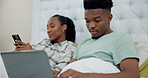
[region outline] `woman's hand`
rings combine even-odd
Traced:
[[[29,43],[25,43],[21,41],[17,40],[16,40],[14,44],[16,46],[15,50],[18,51],[24,51],[29,50],[33,50],[31,45]]]
[[[54,70],[52,72],[54,76],[54,78],[58,78],[58,73],[59,75],[60,71]]]

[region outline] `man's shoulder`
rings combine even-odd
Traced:
[[[129,37],[130,35],[131,34],[120,32],[113,32],[112,34],[111,32],[111,37],[121,38],[122,37]]]
[[[102,37],[101,41],[107,43],[111,43],[109,44],[113,43],[113,44],[117,42],[122,41],[126,39],[130,39],[131,37],[129,34],[120,32],[113,32],[109,34],[103,37]]]
[[[120,32],[112,32],[112,35],[121,36],[126,35],[130,35],[128,33]]]
[[[80,43],[82,44],[87,42],[91,40],[93,38],[89,38],[84,40]]]
[[[86,39],[82,41],[79,43],[78,42],[78,46],[82,45],[90,41],[91,39],[92,38],[87,38],[89,39]]]

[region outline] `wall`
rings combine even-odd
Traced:
[[[32,44],[36,44],[43,39],[47,37],[47,32],[46,27],[48,19],[52,16],[56,14],[58,14],[66,16],[72,19],[75,25],[76,33],[76,41],[74,41],[78,44],[83,40],[89,37],[90,37],[90,35],[86,27],[84,17],[83,0],[36,0],[34,4],[34,8],[33,21],[33,28],[35,29],[32,29]]]
[[[45,37],[48,37],[46,31],[46,27],[47,21],[51,16],[55,14],[59,14],[70,17],[74,22],[76,30],[76,43],[80,43],[80,42],[90,36],[85,24],[84,15],[83,4],[83,0],[36,0],[36,3],[34,7],[35,11],[33,15],[35,15],[36,17],[33,16],[33,28],[34,28],[32,32],[33,33],[32,38],[32,42],[33,44],[36,43],[41,40]],[[112,0],[114,4],[113,8],[112,9],[113,18],[111,22],[111,29],[116,32],[122,32],[130,34],[135,42],[146,43],[148,43],[148,4],[148,0]]]
[[[0,0],[0,51],[10,51],[14,50],[13,40],[11,36],[13,34],[18,34],[16,33],[20,34],[21,37],[24,42],[30,42],[31,38],[31,34],[32,22],[32,12],[33,4],[33,0]]]

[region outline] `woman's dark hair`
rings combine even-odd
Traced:
[[[111,11],[112,6],[113,8],[113,4],[112,0],[86,0],[82,1],[84,2],[84,8],[85,10],[90,9],[100,9],[98,8],[102,9],[105,9],[109,11],[110,13]]]
[[[75,28],[75,26],[73,22],[70,18],[60,15],[57,14],[51,17],[58,17],[59,20],[61,24],[62,25],[66,24],[67,25],[66,36],[66,40],[70,41],[75,42],[76,33]]]

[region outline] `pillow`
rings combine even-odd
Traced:
[[[140,43],[136,45],[136,50],[137,48],[138,55],[140,59],[139,64],[139,66],[143,65],[141,64],[145,62],[146,59],[147,61],[148,55],[148,44],[147,44]]]
[[[140,76],[146,78],[148,78],[148,44],[138,43],[136,46],[138,53],[138,55],[140,59],[139,64],[139,68]]]
[[[143,64],[139,67],[140,75],[141,77],[145,77],[148,78],[148,58],[147,61],[146,59],[144,63],[141,63]]]
[[[138,45],[140,43],[138,42],[134,42],[135,45]]]

